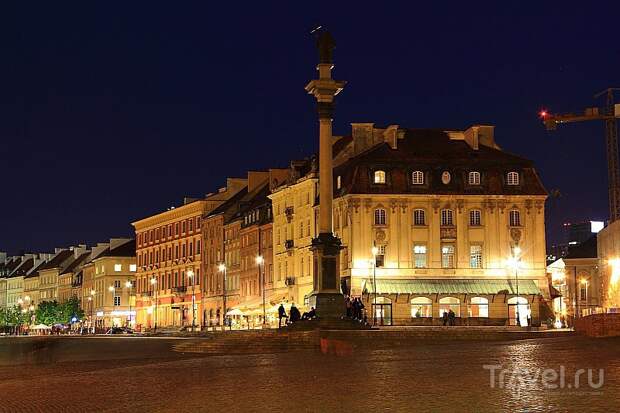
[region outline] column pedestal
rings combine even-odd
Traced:
[[[314,272],[314,290],[309,299],[309,304],[316,309],[318,317],[322,319],[332,318],[341,318],[346,312],[343,295],[340,291],[339,261],[340,251],[342,249],[340,239],[328,233],[324,233],[312,240],[312,244]]]

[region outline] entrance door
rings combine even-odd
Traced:
[[[373,305],[374,315],[376,318],[376,325],[392,325],[392,303],[378,303]]]
[[[508,305],[509,325],[516,325],[525,327],[528,326],[528,317],[531,313],[531,308],[526,298],[520,297],[514,297],[508,300]]]

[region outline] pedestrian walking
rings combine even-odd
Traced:
[[[451,308],[448,313],[448,318],[450,327],[455,325],[456,314]]]
[[[443,322],[443,326],[446,326],[448,323],[448,313],[444,310],[442,317]]]

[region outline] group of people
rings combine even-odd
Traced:
[[[448,312],[444,310],[442,317],[443,322],[443,326],[449,325],[450,326],[455,326],[456,316],[455,312],[451,309],[450,308]]]
[[[362,301],[359,297],[352,298],[349,296],[345,296],[346,313],[346,317],[363,322],[366,322],[366,315],[365,310],[364,312],[365,307]]]
[[[316,317],[316,311],[314,307],[311,307],[310,311],[301,314],[298,308],[297,308],[293,302],[289,311],[290,317],[286,313],[286,311],[282,302],[278,308],[278,320],[279,318],[278,328],[282,327],[283,319],[284,321],[284,325],[302,320],[310,320]]]

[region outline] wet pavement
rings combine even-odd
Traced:
[[[369,412],[377,411],[486,412],[504,411],[543,412],[620,412],[620,339],[593,339],[570,337],[503,342],[422,342],[392,349],[359,348],[350,356],[323,355],[319,351],[301,350],[284,353],[223,356],[178,353],[170,350],[181,340],[163,338],[103,337],[99,338],[59,338],[47,344],[36,343],[36,338],[0,339],[0,411],[13,412],[106,411],[181,412],[248,411],[285,412]],[[575,372],[578,368],[587,370],[579,376],[579,388],[575,388]],[[592,388],[588,383],[587,369],[592,369]],[[604,370],[603,382],[599,381],[599,368]],[[491,370],[495,377],[491,384]]]

